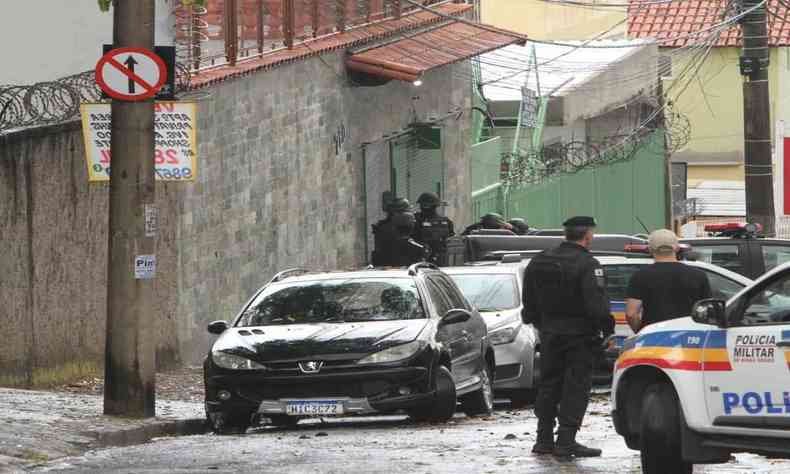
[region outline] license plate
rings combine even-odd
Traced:
[[[334,400],[307,400],[303,401],[299,400],[295,400],[286,402],[286,414],[294,416],[305,415],[338,415],[343,414],[343,406],[341,402]]]

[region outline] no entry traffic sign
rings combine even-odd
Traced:
[[[97,63],[95,73],[96,82],[105,93],[115,99],[129,101],[138,101],[147,99],[155,96],[157,92],[167,80],[167,71],[164,61],[148,49],[128,47],[114,49],[105,54]]]

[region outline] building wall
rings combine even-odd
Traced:
[[[673,64],[674,79],[665,80],[664,86],[669,97],[675,100],[676,109],[688,117],[691,125],[691,138],[688,144],[672,156],[674,161],[689,162],[689,180],[693,174],[710,179],[722,179],[743,180],[743,106],[742,79],[738,69],[738,59],[741,53],[739,48],[714,48],[705,64],[701,67],[698,80],[693,80],[679,98],[673,98],[683,87],[682,80],[677,77],[684,67],[684,63]],[[790,88],[786,83],[790,78],[788,56],[789,48],[772,48],[769,73],[771,104],[771,123],[781,120],[790,120]],[[716,163],[725,164],[719,169],[715,166],[705,166],[693,171],[695,162]]]
[[[102,54],[102,45],[112,43],[112,9],[108,12],[101,12],[96,0],[2,0],[3,13],[0,17],[0,44],[4,65],[0,70],[0,84],[16,84],[20,85],[53,80],[92,69]],[[173,45],[174,19],[170,13],[172,0],[155,0],[156,12],[156,45]]]
[[[550,3],[537,0],[481,0],[481,17],[483,22],[523,33],[535,38],[557,40],[587,39],[613,27],[625,19],[625,13],[622,8],[612,8],[611,12]],[[625,25],[621,24],[606,36],[623,36],[625,32]]]
[[[445,122],[446,186],[447,214],[461,226],[470,223],[470,89],[460,64],[426,75],[418,95],[413,85],[395,81],[376,88],[348,88],[342,66],[342,51],[219,83],[205,90],[210,95],[199,103],[198,179],[191,183],[157,184],[157,200],[161,214],[155,302],[160,365],[200,362],[209,347],[208,321],[232,318],[250,295],[281,269],[296,266],[328,270],[361,266],[366,262],[365,239],[368,228],[365,197],[379,195],[389,181],[383,177],[363,186],[362,143],[371,141],[365,161],[379,164],[387,158],[384,136],[407,126],[413,118],[439,117],[459,106],[460,111]],[[45,385],[101,370],[106,300],[107,184],[88,184],[79,122],[22,132],[0,138],[0,249],[0,268],[4,269],[0,286],[0,324],[11,336],[0,347],[0,384]]]

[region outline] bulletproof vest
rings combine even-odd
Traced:
[[[449,237],[450,229],[450,220],[446,217],[436,215],[438,216],[426,217],[422,217],[417,223],[420,227],[420,232],[423,242],[430,244],[437,243],[443,243]]]
[[[395,265],[394,258],[395,253],[394,244],[397,237],[397,230],[390,220],[382,220],[372,226],[374,241],[374,246],[371,262],[374,266],[382,266]]]
[[[564,314],[569,315],[582,314],[584,310],[579,282],[581,267],[578,256],[573,257],[557,256],[548,251],[532,260],[530,264],[530,273],[534,275],[538,310],[544,314]]]
[[[407,266],[424,260],[426,256],[426,248],[409,237],[400,237],[395,242],[395,260],[399,266]]]

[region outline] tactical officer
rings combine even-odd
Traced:
[[[429,249],[411,238],[414,228],[416,220],[414,214],[410,212],[401,212],[393,215],[391,223],[395,226],[396,233],[396,237],[394,241],[394,248],[393,261],[388,265],[397,266],[408,266],[421,261],[425,261],[429,254]]]
[[[541,454],[552,453],[560,459],[601,456],[601,450],[585,447],[575,441],[575,436],[581,425],[589,401],[594,356],[600,349],[604,338],[613,333],[614,321],[611,317],[603,270],[600,264],[588,250],[592,240],[596,224],[594,218],[581,216],[568,219],[564,224],[565,241],[555,248],[542,252],[533,258],[525,271],[523,301],[523,318],[526,323],[532,323],[539,332],[541,343],[540,376],[535,411],[538,418],[537,441],[532,451]],[[556,444],[553,435],[555,418],[560,422]]]
[[[395,257],[395,250],[394,246],[398,235],[395,226],[392,221],[394,216],[411,210],[411,206],[408,200],[404,198],[396,198],[385,205],[386,217],[371,226],[374,238],[374,249],[371,256],[371,263],[375,266],[384,266],[393,265]]]
[[[441,265],[447,265],[447,239],[455,235],[453,223],[449,218],[442,216],[437,213],[437,209],[441,202],[436,194],[427,192],[420,195],[417,201],[421,210],[415,214],[416,223],[413,234],[414,240],[428,248],[430,252],[429,261]]]
[[[511,218],[508,222],[512,227],[513,232],[517,235],[528,235],[529,227],[526,220],[521,218]]]
[[[513,230],[511,224],[507,223],[503,217],[497,213],[489,213],[482,216],[480,221],[467,227],[463,232],[462,235],[467,235],[477,230],[484,229],[495,229]]]

